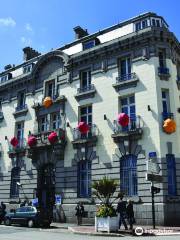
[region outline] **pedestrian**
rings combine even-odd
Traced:
[[[77,202],[77,205],[75,209],[76,210],[76,214],[75,214],[77,218],[77,225],[81,225],[82,223],[82,218],[84,215],[84,207],[82,203],[83,202],[79,202],[78,204]]]
[[[117,206],[117,210],[116,210],[119,214],[119,229],[120,229],[122,222],[124,226],[124,227],[127,231],[127,228],[128,230],[127,225],[125,220],[126,216],[126,203],[127,202],[123,201],[123,196],[121,196]]]
[[[4,202],[1,202],[0,209],[0,222],[1,224],[2,220],[3,222],[6,214],[6,204],[5,206]]]
[[[133,202],[130,200],[128,200],[128,204],[126,209],[128,221],[130,226],[131,231],[133,229],[133,225],[135,222],[134,213],[133,206]]]

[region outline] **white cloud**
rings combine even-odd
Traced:
[[[23,36],[24,37],[20,37],[22,38],[20,39],[22,43],[22,44],[27,45],[31,45],[32,44],[32,40],[29,38],[27,38]]]
[[[33,33],[34,32],[31,25],[28,23],[26,23],[25,28],[27,31]]]
[[[10,17],[6,18],[0,18],[0,26],[11,27],[15,27],[16,23],[15,20]]]

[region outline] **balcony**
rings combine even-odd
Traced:
[[[180,90],[180,76],[177,76],[177,80],[176,81],[178,89]]]
[[[64,104],[67,99],[66,98],[64,95],[59,95],[61,96],[57,95],[53,95],[52,99],[53,101],[53,103],[59,103],[57,104],[61,103]],[[36,110],[40,110],[40,109],[44,108],[43,103],[43,101],[45,97],[42,99],[42,101],[35,103],[33,103],[35,104],[31,107]]]
[[[15,108],[15,112],[13,114],[15,118],[22,115],[26,115],[28,111],[28,109],[27,104],[25,104],[23,105],[18,106]]]
[[[96,92],[96,90],[94,84],[91,84],[84,87],[81,87],[77,89],[77,94],[75,96],[76,99],[79,100],[89,98],[95,97],[94,96]]]
[[[164,67],[158,67],[158,74],[161,80],[168,80],[170,76],[169,69],[170,68]]]
[[[122,127],[122,126],[118,124],[117,120],[114,120],[114,130],[113,128],[114,133],[111,135],[114,140],[114,142],[118,143],[123,140],[137,140],[142,138],[143,130],[143,122],[141,117],[140,116],[136,116],[132,119],[130,119],[130,121],[127,127]]]
[[[94,124],[93,123],[91,127],[90,125],[90,129],[88,133],[86,134],[82,134],[79,130],[78,128],[74,128],[73,133],[73,139],[72,143],[74,147],[75,148],[76,148],[80,145],[82,145],[95,146],[97,141],[97,139],[99,132],[97,126]]]
[[[139,80],[136,74],[137,73],[128,73],[130,74],[121,75],[116,78],[116,82],[117,83],[113,84],[113,86],[117,91],[133,87],[136,87],[137,85],[137,83]]]
[[[9,143],[9,148],[8,153],[10,158],[12,158],[18,155],[19,156],[25,156],[26,151],[27,143],[25,138],[21,138],[23,139],[18,139],[18,143],[19,142],[17,146],[15,147],[14,147],[10,144]]]
[[[3,112],[0,111],[0,122],[2,122],[4,118],[4,116]]]

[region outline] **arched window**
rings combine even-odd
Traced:
[[[11,180],[10,193],[10,197],[13,198],[18,198],[19,196],[19,185],[17,183],[19,182],[20,184],[20,168],[16,167],[12,169],[11,174]]]
[[[86,160],[83,160],[78,163],[78,197],[90,197],[91,193],[91,162]]]
[[[127,196],[132,196],[137,195],[137,157],[134,155],[129,155],[122,157],[120,161],[120,190],[124,192]]]

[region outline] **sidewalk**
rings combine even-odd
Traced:
[[[64,229],[66,229],[75,234],[87,235],[100,236],[114,236],[121,237],[135,234],[130,230],[124,230],[123,228],[117,232],[113,232],[109,233],[105,232],[95,232],[95,227],[91,225],[85,225],[77,226],[76,224],[62,223],[52,223],[51,226],[55,228]],[[139,227],[140,229],[140,230],[136,232],[141,232],[141,229],[143,229],[143,235],[164,236],[173,235],[180,235],[180,227],[171,227],[157,226],[156,230],[151,227],[153,226],[140,226],[135,225],[134,228]]]

